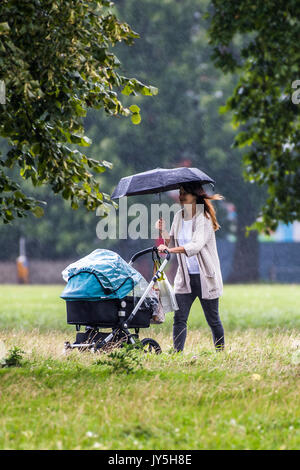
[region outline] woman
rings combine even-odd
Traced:
[[[170,234],[165,230],[165,222],[161,219],[156,222],[156,228],[160,228],[165,243],[158,246],[159,253],[166,249],[171,253],[177,254],[178,267],[174,281],[174,289],[179,309],[175,311],[173,329],[173,343],[175,352],[183,351],[187,332],[187,322],[191,307],[196,297],[200,300],[207,322],[211,329],[214,343],[216,350],[223,350],[225,345],[224,330],[219,315],[219,298],[223,292],[223,283],[216,243],[215,233],[220,227],[217,221],[214,208],[209,199],[219,200],[224,198],[221,194],[207,195],[200,184],[188,183],[180,186],[179,198],[182,209],[176,213],[171,227]]]

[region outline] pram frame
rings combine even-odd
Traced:
[[[136,344],[136,336],[138,339],[139,328],[135,328],[135,334],[130,333],[129,328],[130,328],[130,324],[134,317],[137,313],[154,284],[161,276],[171,256],[170,252],[166,249],[164,252],[166,256],[159,268],[153,276],[147,287],[129,316],[126,320],[122,320],[120,315],[118,325],[112,328],[112,332],[107,334],[101,342],[81,343],[76,343],[65,342],[64,348],[65,350],[78,348],[83,349],[90,349],[95,352],[106,347],[109,342],[120,333],[125,334],[131,344]],[[136,253],[132,256],[128,264],[131,265],[140,257],[151,252],[155,252],[159,258],[157,246],[152,246]],[[157,352],[161,352],[159,345],[155,341],[150,338],[146,339],[156,343],[160,351],[154,350]],[[80,331],[80,325],[76,325],[76,330]],[[93,329],[98,332],[99,326]],[[86,328],[90,328],[87,324]]]

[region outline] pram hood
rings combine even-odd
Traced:
[[[110,250],[104,249],[96,249],[90,254],[67,266],[62,272],[63,279],[68,283],[60,297],[66,300],[97,300],[101,298],[109,299],[125,297],[140,281],[144,279],[142,275],[125,261],[120,255]]]

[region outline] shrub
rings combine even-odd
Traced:
[[[22,364],[23,354],[25,354],[25,352],[18,347],[14,346],[16,347],[14,347],[8,351],[8,353],[7,357],[3,358],[0,363],[2,368],[5,367],[20,367]]]

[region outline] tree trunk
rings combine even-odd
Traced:
[[[239,211],[237,207],[237,229],[233,260],[230,273],[226,280],[229,283],[238,283],[255,281],[259,281],[259,248],[258,235],[257,231],[250,231],[248,237],[245,236],[245,227],[251,225],[254,221],[256,217],[251,209],[248,207],[249,211],[244,210],[247,209],[244,207]]]

